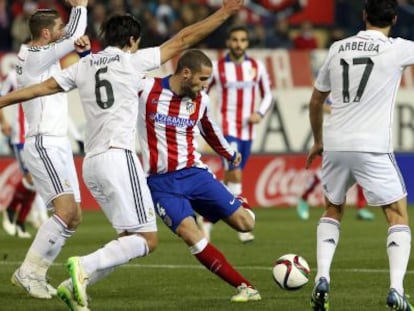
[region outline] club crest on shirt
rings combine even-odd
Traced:
[[[185,104],[186,106],[186,110],[190,115],[194,113],[195,111],[195,105],[191,99],[188,99]]]
[[[69,180],[65,179],[64,181],[63,179],[63,183],[66,188],[70,188],[71,185],[70,184]]]

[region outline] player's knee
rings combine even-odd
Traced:
[[[237,222],[238,231],[243,232],[249,232],[253,230],[255,225],[255,216],[252,210],[250,209],[241,207],[236,213],[237,213]]]
[[[145,236],[146,242],[147,240],[148,250],[150,254],[152,252],[157,248],[158,244],[158,236],[155,232],[155,234],[150,234]]]
[[[70,229],[75,229],[78,227],[82,220],[82,215],[80,205],[74,202],[69,206],[65,206],[65,208],[55,207],[55,213]]]

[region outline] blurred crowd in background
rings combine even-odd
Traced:
[[[355,33],[363,27],[361,12],[363,7],[364,0],[335,0],[333,7],[333,24],[315,25],[307,19],[298,24],[291,23],[289,18],[307,7],[307,0],[285,1],[287,5],[278,7],[265,5],[273,1],[247,0],[245,9],[201,43],[198,48],[223,48],[226,35],[226,29],[233,24],[245,24],[250,28],[251,47],[258,48],[312,49],[321,48],[327,48],[332,42]],[[103,22],[112,14],[129,13],[137,17],[142,23],[144,31],[142,35],[141,47],[154,46],[164,41],[184,27],[204,18],[221,5],[221,0],[89,0],[89,24],[87,32],[93,43],[93,50],[98,50],[103,46],[100,37],[100,28]],[[28,18],[35,10],[45,8],[54,8],[60,12],[67,21],[69,9],[65,4],[65,0],[0,0],[0,51],[8,52],[17,51],[21,43],[29,37],[27,22]],[[398,36],[408,39],[414,40],[414,0],[400,0],[400,10],[398,22],[393,31],[393,36]]]

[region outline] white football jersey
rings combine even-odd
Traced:
[[[18,76],[18,88],[25,87],[45,81],[55,73],[61,70],[59,60],[64,56],[74,50],[74,41],[84,34],[87,24],[87,11],[85,7],[72,8],[69,22],[66,27],[66,33],[65,37],[58,41],[45,46],[37,47],[22,46],[18,54],[18,62],[16,68]],[[67,123],[68,111],[66,94],[62,93],[36,98],[23,103],[23,107],[28,126],[26,129],[26,137],[38,135],[63,136],[67,136]]]
[[[215,151],[226,159],[230,160],[234,154],[234,150],[230,146],[211,116],[209,110],[210,99],[204,91],[199,93],[195,99],[175,94],[170,88],[169,77],[162,78],[148,78],[144,80],[143,87],[139,97],[139,110],[138,125],[142,150],[142,157],[144,169],[147,174],[160,174],[192,167],[207,168],[201,160],[201,155],[197,150],[197,137],[201,134]]]
[[[233,62],[228,55],[213,64],[213,69],[212,78],[210,84],[217,87],[220,114],[219,117],[224,135],[231,136],[244,140],[252,140],[255,135],[255,131],[254,124],[248,122],[249,117],[256,111],[260,112],[263,116],[269,110],[272,104],[272,96],[269,78],[265,67],[263,63],[248,56],[239,64]],[[256,108],[256,101],[259,94],[262,99],[260,105]]]
[[[138,111],[138,93],[144,73],[159,67],[161,62],[160,47],[139,50],[135,53],[127,53],[116,47],[108,47],[101,52],[84,57],[77,63],[58,73],[53,76],[60,86],[66,91],[77,87],[84,111],[86,120],[85,137],[85,150],[87,157],[104,152],[112,147],[125,149],[136,152],[136,127]]]
[[[331,151],[351,151],[388,153],[393,151],[392,134],[393,115],[396,96],[405,67],[414,64],[414,42],[399,38],[389,38],[380,32],[373,30],[361,31],[356,35],[336,42],[330,47],[328,55],[320,70],[314,87],[323,92],[331,91],[332,111],[329,121],[324,127],[323,136],[324,150]]]

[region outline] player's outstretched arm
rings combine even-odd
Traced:
[[[50,78],[41,83],[30,86],[25,88],[19,89],[4,96],[0,97],[0,108],[2,108],[10,105],[29,100],[35,98],[48,95],[54,94],[63,91],[54,78]]]
[[[184,28],[169,40],[164,43],[160,46],[161,50],[161,63],[164,63],[173,57],[177,55],[186,49],[199,42],[225,22],[228,18],[239,11],[245,1],[242,0],[223,0],[223,6],[214,13],[203,20],[194,24]]]

